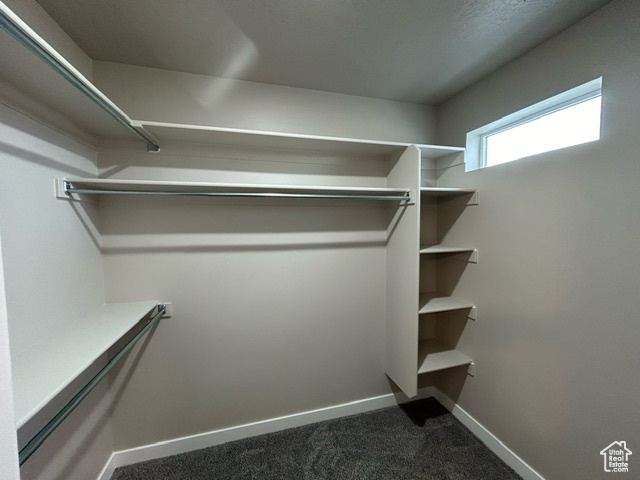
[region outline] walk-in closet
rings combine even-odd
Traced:
[[[0,10],[0,478],[8,480],[111,480],[180,478],[279,479],[413,478],[596,479],[640,472],[638,396],[638,239],[640,80],[640,4],[633,0],[431,1],[427,2],[165,1],[114,2],[54,0],[2,0]]]

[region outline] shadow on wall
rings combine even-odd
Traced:
[[[92,173],[85,170],[73,167],[66,163],[38,153],[20,148],[0,141],[0,151],[12,157],[23,160],[43,166],[58,170],[62,170],[67,172],[71,175],[84,176],[93,176]]]
[[[232,251],[237,252],[343,248],[384,247],[396,224],[402,217],[403,208],[380,206],[380,203],[357,201],[315,201],[269,200],[259,203],[251,199],[223,200],[213,199],[195,200],[178,198],[156,198],[120,197],[101,200],[99,216],[101,220],[99,235],[102,239],[102,254],[180,252],[187,253]],[[84,225],[95,238],[94,225]],[[76,210],[79,216],[86,218],[82,210]]]

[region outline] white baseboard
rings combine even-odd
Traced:
[[[433,397],[435,388],[431,387],[420,389],[418,396],[410,399],[402,394],[388,394],[338,405],[265,420],[190,436],[178,438],[139,447],[114,452],[99,476],[97,480],[109,480],[115,469],[122,466],[209,447],[233,441],[291,428],[376,410],[419,399]]]
[[[434,397],[493,452],[525,480],[545,480],[542,476],[535,471],[488,430],[454,402],[433,386],[418,390],[418,396],[410,399],[401,394],[389,394],[333,406],[213,431],[191,436],[183,437],[125,450],[114,452],[96,480],[109,480],[116,468],[140,462],[187,452],[255,436],[324,421],[376,410],[424,398]]]
[[[495,454],[525,480],[545,480],[542,476],[531,467],[467,412],[439,390],[434,388],[434,397]]]
[[[112,453],[109,459],[98,476],[96,480],[110,480],[114,472],[116,467],[113,464],[114,454]]]

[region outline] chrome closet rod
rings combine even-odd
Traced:
[[[116,108],[104,100],[101,95],[88,86],[70,69],[48,51],[37,41],[17,22],[2,10],[0,10],[0,26],[15,39],[38,57],[71,84],[79,90],[110,115],[120,124],[147,144],[147,151],[159,151],[159,147],[152,138],[148,136],[145,132],[138,129],[133,126],[129,118]]]
[[[242,197],[253,198],[257,197],[262,198],[295,198],[318,199],[346,199],[369,200],[408,201],[411,199],[409,192],[402,195],[378,195],[356,194],[330,194],[308,193],[289,193],[267,192],[191,192],[157,191],[119,190],[85,189],[65,185],[64,190],[66,194],[108,194],[115,195],[119,194],[134,195],[186,196],[199,197]]]
[[[84,399],[95,387],[132,348],[160,319],[166,311],[165,304],[158,304],[158,311],[140,331],[74,396],[51,420],[19,451],[19,464],[23,465],[29,458]]]

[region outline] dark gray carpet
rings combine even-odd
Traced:
[[[112,480],[236,480],[240,479],[279,480],[286,479],[299,480],[392,480],[513,480],[521,478],[489,450],[433,398],[353,416],[314,424],[233,442],[222,445],[119,468],[113,473]]]

